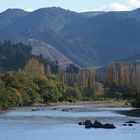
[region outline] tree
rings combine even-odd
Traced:
[[[22,104],[22,97],[20,93],[20,91],[19,93],[16,89],[12,88],[7,88],[9,89],[4,89],[0,90],[0,105],[1,109],[7,109],[13,107],[18,106]]]
[[[45,69],[43,64],[39,63],[40,62],[36,59],[32,58],[33,59],[30,59],[27,63],[24,68],[25,73],[26,73],[35,77],[40,77],[45,75]]]
[[[73,88],[72,87],[68,87],[65,94],[63,96],[64,99],[68,101],[72,101],[81,99],[81,95],[79,89],[77,87]]]
[[[1,89],[5,88],[5,84],[0,78],[0,89]]]
[[[4,75],[2,76],[2,80],[3,80],[5,84],[5,88],[12,88],[16,89],[21,93],[23,102],[21,103],[24,105],[28,105],[32,104],[37,103],[40,101],[40,96],[38,92],[37,94],[37,88],[38,88],[36,84],[34,82],[34,78],[21,71],[17,72],[8,72]]]
[[[128,66],[124,64],[120,64],[120,79],[119,77],[120,81],[120,86],[127,86],[125,87],[130,86],[130,77],[129,66]]]
[[[85,87],[87,91],[86,90],[86,95],[89,97],[93,97],[94,96],[94,92],[95,80],[95,72],[93,68],[91,69],[86,68],[84,74],[85,79],[84,77],[85,82],[83,83],[85,83],[84,86]]]
[[[70,64],[70,65],[66,67],[66,72],[69,73],[79,73],[79,67],[74,64]]]
[[[116,85],[116,71],[115,64],[114,63],[110,63],[107,67],[106,72],[107,70],[107,83],[110,87],[114,85]]]
[[[31,56],[32,58],[31,50],[31,46],[23,45],[25,44],[19,43],[15,44],[10,42],[11,41],[6,41],[3,43],[1,43],[0,48],[0,66],[3,70],[7,71],[8,70],[17,70],[21,68],[21,70],[24,66],[26,62]]]
[[[59,92],[57,87],[53,82],[49,82],[46,86],[45,91],[43,96],[44,102],[58,102],[59,98],[62,96],[60,92]]]
[[[104,88],[102,84],[98,82],[96,82],[94,88],[94,97],[104,97]]]

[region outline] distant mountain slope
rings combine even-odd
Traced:
[[[140,62],[140,53],[137,53],[137,54],[124,58],[123,58],[118,61],[123,62]]]
[[[45,57],[52,59],[59,59],[60,63],[64,62],[69,63],[73,62],[83,67],[83,66],[87,65],[91,66],[104,65],[109,62],[113,60],[117,60],[128,57],[140,52],[140,9],[135,10],[130,12],[127,11],[123,12],[96,12],[78,13],[67,10],[60,8],[55,7],[51,8],[44,8],[28,13],[24,11],[18,9],[5,11],[6,12],[0,14],[0,20],[2,15],[5,20],[5,26],[0,22],[0,40],[9,39],[17,42],[21,41],[22,42],[30,43],[30,38],[39,42],[38,49],[33,43],[33,52],[39,55],[40,51]],[[14,16],[16,20],[11,20]]]
[[[64,55],[79,65],[84,66],[88,64],[90,65],[97,62],[96,56],[94,54],[94,49],[90,50],[88,48],[90,47],[84,47],[82,44],[85,44],[85,46],[88,44],[81,40],[66,39],[62,37],[61,33],[60,35],[60,30],[64,28],[65,25],[72,22],[73,21],[80,21],[84,19],[86,19],[77,13],[69,11],[59,8],[43,8],[30,13],[26,16],[10,25],[10,26],[1,30],[0,38],[3,39],[8,39],[16,41],[24,41],[30,39],[28,38],[33,38],[33,39],[42,41],[52,46],[59,51]],[[91,57],[92,55],[92,59],[87,57],[90,54]]]
[[[31,46],[33,46],[32,51],[33,54],[39,56],[41,53],[43,57],[49,59],[50,61],[54,61],[57,60],[62,67],[63,67],[68,64],[73,63],[72,61],[61,53],[52,46],[43,42],[41,42],[37,40],[33,39],[29,39],[28,42],[30,42]]]
[[[62,29],[64,28],[65,24],[66,24],[74,20],[78,19],[79,15],[78,17],[77,13],[76,13],[59,8],[42,8],[28,14],[22,18],[10,25],[6,29],[2,30],[3,32],[1,36],[6,37],[13,38],[19,36],[20,36],[24,33],[31,30],[36,30],[34,29],[40,30],[49,29],[49,28],[56,32],[58,32]]]
[[[23,38],[26,40],[29,38],[33,38],[40,41],[46,43],[44,44],[49,44],[49,45],[54,47],[60,53],[64,55],[70,59],[72,61],[77,64],[81,66],[89,65],[93,63],[93,62],[96,63],[97,61],[97,59],[94,48],[91,51],[87,43],[81,40],[73,39],[66,39],[64,38],[60,35],[53,31],[49,29],[46,29],[42,30],[36,30],[28,32],[25,33]],[[92,57],[87,57],[87,56],[91,56]],[[41,44],[40,47],[42,47]],[[56,56],[55,53],[54,55]],[[63,60],[66,61],[68,60]],[[34,48],[34,45],[33,46]]]
[[[102,11],[90,11],[92,12],[88,11],[90,12],[82,12],[78,13],[81,14],[83,16],[88,17],[92,17],[104,14],[106,12]]]
[[[90,47],[92,50],[93,46],[95,50],[98,55],[99,61],[102,66],[110,61],[118,59],[123,57],[132,55],[138,52],[140,52],[140,22],[137,20],[128,16],[128,15],[124,13],[114,12],[108,12],[110,13],[105,13],[105,14],[90,18],[88,20],[84,21],[80,24],[78,22],[74,22],[71,24],[67,25],[67,28],[66,26],[63,32],[64,32],[67,38],[81,38],[82,40],[86,40],[90,41],[91,45]]]
[[[1,13],[0,14],[0,29],[1,29],[8,26],[21,18],[28,14],[29,13],[25,11],[20,9],[9,9]]]
[[[140,20],[140,8],[137,9],[133,11],[127,12],[126,12],[130,17]]]

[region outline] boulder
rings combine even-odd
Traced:
[[[103,124],[99,122],[96,120],[94,123],[93,127],[96,128],[101,128],[110,129],[117,128],[112,124],[110,124],[106,123],[108,124]]]
[[[32,111],[37,111],[39,109],[35,108],[32,108]]]
[[[104,123],[103,128],[108,129],[112,129],[117,128],[112,124],[105,124]]]
[[[134,126],[132,124],[128,124],[128,126]]]
[[[127,126],[127,124],[123,124],[123,126]]]
[[[81,125],[85,125],[85,122],[82,122],[82,121],[77,124]]]
[[[83,122],[82,121],[77,124],[81,125],[85,125],[85,128],[101,128],[108,129],[112,129],[117,128],[112,124],[107,124],[109,123],[105,124],[103,124],[100,122],[96,120],[93,124],[91,120],[85,120],[87,121]],[[126,125],[127,125],[127,124],[126,123]]]
[[[93,124],[90,120],[86,120],[85,123],[85,128],[93,128]]]
[[[103,124],[99,122],[96,120],[94,123],[93,127],[96,128],[103,128]]]
[[[62,109],[63,112],[69,112],[69,109]]]
[[[132,123],[130,124],[134,123],[132,124],[137,123],[139,122],[134,121],[129,121],[125,123]]]

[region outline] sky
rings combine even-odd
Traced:
[[[49,7],[59,7],[73,11],[81,12],[86,11],[121,11],[132,10],[140,7],[140,0],[0,0],[0,12],[1,12],[9,8],[18,8],[23,9],[27,11],[32,11],[40,8]]]

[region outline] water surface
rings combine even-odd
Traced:
[[[140,137],[140,118],[130,117],[116,113],[116,111],[123,110],[129,110],[132,108],[100,108],[94,105],[69,105],[67,106],[56,106],[54,107],[58,110],[52,110],[53,107],[39,107],[40,111],[33,112],[31,107],[17,108],[15,109],[2,114],[0,114],[0,140],[86,140],[122,140],[133,140],[131,139],[139,140]],[[118,128],[109,130],[105,129],[85,129],[84,126],[80,126],[79,127],[78,122],[86,120],[87,119],[89,119],[93,121],[96,120],[100,121],[103,123],[112,123]],[[139,122],[138,124],[135,124],[131,127],[127,126],[123,126],[124,122],[128,121],[130,120],[134,120]],[[72,110],[68,112],[64,112],[60,111],[64,108],[72,108]]]

